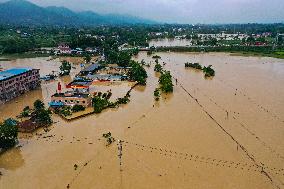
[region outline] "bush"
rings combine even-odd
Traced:
[[[32,111],[29,106],[26,106],[23,110],[20,115],[22,117],[30,117],[32,112]]]
[[[59,112],[59,114],[65,116],[66,117],[72,115],[71,108],[67,106],[65,106],[61,108]]]
[[[204,67],[203,70],[204,74],[205,72],[205,77],[211,77],[215,76],[215,72],[212,68],[211,69],[212,65],[207,66],[209,67]]]
[[[151,58],[155,59],[161,59],[161,57],[157,55],[156,55]]]
[[[159,63],[156,63],[154,69],[155,72],[162,72],[163,68],[162,67]]]
[[[108,146],[114,142],[116,140],[111,136],[113,135],[109,132],[104,134],[103,133],[103,137],[106,139],[107,143],[107,147]]]
[[[198,63],[185,63],[185,67],[188,67],[196,69],[202,70],[202,66]]]
[[[72,108],[72,112],[78,112],[86,110],[85,109],[85,107],[81,105],[74,105]]]
[[[154,92],[154,96],[156,101],[158,101],[160,97],[160,91],[157,87]]]

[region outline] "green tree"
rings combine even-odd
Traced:
[[[160,82],[162,92],[168,93],[173,92],[172,76],[171,75],[169,71],[166,71],[162,73],[159,79],[159,84]]]
[[[163,70],[162,66],[158,63],[156,63],[154,69],[155,72],[162,72]]]
[[[45,109],[45,107],[44,103],[40,100],[39,99],[35,101],[34,104],[34,110],[35,112],[39,111],[43,109]]]
[[[205,72],[205,77],[211,77],[215,76],[215,72],[214,69],[210,68],[213,66],[211,65],[207,66],[209,67],[204,67],[203,70],[204,74]]]
[[[81,105],[74,105],[72,108],[72,112],[78,112],[86,110],[85,109],[85,107]]]
[[[131,55],[126,51],[123,51],[118,54],[118,59],[117,64],[120,66],[124,67],[128,67],[131,59]]]
[[[101,96],[96,96],[92,99],[92,103],[94,108],[94,112],[97,113],[101,113],[102,111],[103,110],[108,107],[109,103],[108,99],[105,96],[105,98]]]
[[[71,70],[71,65],[68,61],[64,60],[63,62],[62,60],[62,63],[60,67],[60,75],[62,76],[69,75]]]
[[[42,125],[50,125],[52,124],[51,111],[43,109],[40,110],[36,112],[35,111],[35,115],[34,118],[36,122]]]
[[[30,116],[32,112],[29,106],[26,106],[23,110],[20,115],[22,116],[20,117],[29,117]]]
[[[0,123],[0,148],[5,149],[11,148],[12,147],[17,143],[18,131],[17,125],[17,121],[14,120],[10,118],[10,119],[5,120],[1,125]]]
[[[90,63],[90,62],[92,58],[89,54],[86,54],[84,58],[84,59],[86,63]]]
[[[131,68],[128,73],[128,75],[130,79],[131,80],[136,81],[140,84],[142,85],[146,85],[147,73],[143,67],[137,62],[132,60],[130,64]]]
[[[45,107],[44,103],[40,100],[36,100],[34,103],[34,112],[32,114],[32,119],[36,122],[42,125],[50,125],[52,122],[51,113],[52,115],[51,111],[45,109]]]
[[[156,101],[158,101],[160,97],[160,92],[159,88],[156,88],[154,92],[154,97]]]

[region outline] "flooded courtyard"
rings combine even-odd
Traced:
[[[32,134],[20,134],[19,146],[0,155],[0,188],[16,189],[21,188],[75,188],[128,189],[161,188],[253,188],[257,189],[284,188],[284,84],[284,60],[269,58],[232,56],[224,53],[206,53],[202,54],[165,52],[156,54],[161,56],[160,63],[165,62],[164,69],[171,71],[175,85],[173,94],[165,95],[158,102],[154,101],[153,92],[158,86],[158,78],[154,70],[154,59],[142,51],[135,59],[140,61],[144,59],[147,63],[151,63],[151,67],[145,68],[148,74],[147,85],[134,88],[131,93],[130,103],[117,109],[109,109],[98,115],[92,115],[85,118],[70,122],[66,122],[56,115],[53,116],[55,122],[50,128],[49,132],[39,130]],[[81,68],[75,63],[70,76],[61,78],[57,81],[42,83],[41,89],[29,92],[4,105],[0,105],[0,119],[17,116],[25,106],[30,105],[37,99],[42,99],[46,104],[50,99],[50,95],[55,92],[58,81],[67,85]],[[0,62],[1,66],[5,69],[12,67],[30,67],[39,68],[42,76],[59,70],[60,61],[46,58],[16,60],[11,62]],[[183,67],[185,62],[198,62],[204,66],[212,65],[216,72],[216,77],[209,79],[205,79],[203,73]],[[101,134],[111,132],[113,137],[117,140],[123,140],[122,162],[121,171],[118,157],[117,142],[108,147]],[[115,85],[116,94],[123,94],[130,86],[125,83]],[[101,90],[101,86],[93,86],[95,90]],[[74,164],[78,165],[78,170],[74,169]]]

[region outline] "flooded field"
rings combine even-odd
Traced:
[[[187,39],[154,39],[156,40],[151,40],[149,43],[150,48],[151,46],[158,47],[173,47],[182,46],[180,47],[190,46],[192,45],[192,41]]]
[[[147,86],[136,87],[131,93],[131,102],[117,109],[106,110],[101,115],[94,115],[71,122],[66,122],[54,115],[55,122],[48,133],[40,129],[34,134],[20,135],[20,147],[8,151],[0,156],[0,188],[16,189],[21,188],[78,188],[123,189],[168,188],[216,188],[261,189],[284,188],[284,61],[271,58],[247,57],[232,56],[222,53],[197,54],[189,53],[157,53],[166,64],[165,69],[170,70],[174,78],[174,93],[170,95],[163,95],[159,102],[154,101],[153,92],[158,85],[158,76],[153,72],[154,60],[145,53],[140,53],[135,59],[140,60],[144,59],[148,62],[152,62],[152,66],[146,69],[148,73]],[[57,82],[42,83],[42,89],[30,92],[12,102],[0,106],[0,119],[17,115],[25,105],[32,105],[33,101],[39,98],[47,102],[50,94],[54,92]],[[41,74],[47,74],[59,67],[59,61],[47,61],[47,58],[17,60],[13,62],[1,62],[1,66],[5,68],[16,66],[29,66],[41,69]],[[213,65],[217,75],[211,79],[205,79],[203,74],[194,70],[184,68],[184,62],[198,62],[203,65]],[[115,139],[123,140],[122,171],[120,171],[117,147],[116,143],[106,148],[106,143],[101,135],[110,131]],[[68,83],[77,71],[72,69],[72,77],[62,78],[62,83]],[[73,169],[75,164],[79,166],[77,170]]]

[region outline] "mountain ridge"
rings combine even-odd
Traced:
[[[48,25],[71,26],[84,26],[107,25],[112,25],[135,24],[154,24],[157,22],[150,20],[128,15],[110,14],[103,15],[92,11],[88,11],[76,12],[69,9],[65,7],[60,7],[54,6],[42,7],[32,3],[26,0],[11,0],[0,4],[0,24],[19,25],[34,25],[38,26],[43,25]]]

